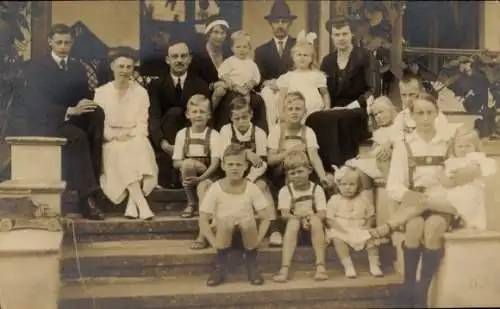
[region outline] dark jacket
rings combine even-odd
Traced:
[[[69,58],[67,65],[67,70],[62,70],[50,54],[37,61],[33,62],[29,69],[27,79],[27,87],[25,99],[26,113],[33,131],[38,134],[49,134],[63,124],[67,108],[75,106],[82,98],[93,99],[93,94],[89,87],[87,73],[86,69],[81,63],[74,59]]]
[[[210,98],[210,93],[208,84],[201,78],[188,70],[188,74],[184,83],[182,94],[179,101],[176,95],[175,90],[175,85],[169,71],[165,72],[165,74],[157,80],[154,80],[149,87],[150,104],[149,123],[151,139],[156,146],[159,146],[161,140],[165,138],[164,133],[159,128],[161,127],[162,119],[170,108],[175,107],[179,107],[184,111],[185,111],[189,98],[195,94],[202,94]]]
[[[327,84],[332,103],[332,107],[339,106],[345,106],[354,101],[357,100],[363,108],[366,108],[366,101],[371,94],[375,97],[380,96],[380,75],[376,61],[372,54],[368,51],[359,47],[355,47],[352,51],[348,62],[343,74],[339,68],[337,62],[337,51],[332,52],[324,57],[321,64],[321,69],[327,76]]]
[[[291,55],[291,51],[292,47],[296,44],[296,38],[289,37],[284,48],[283,57],[279,56],[276,45],[274,39],[272,39],[268,42],[256,48],[255,53],[255,61],[260,71],[261,75],[261,80],[264,81],[272,79],[277,79],[281,75],[293,69],[293,61]]]

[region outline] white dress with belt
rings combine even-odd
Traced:
[[[100,178],[101,189],[113,203],[117,204],[124,200],[127,195],[127,186],[135,182],[141,182],[142,191],[146,196],[157,186],[158,171],[154,151],[148,139],[148,118],[150,101],[146,90],[136,82],[131,82],[124,95],[120,98],[114,84],[110,82],[96,89],[94,101],[103,108],[105,115],[103,155],[103,171]],[[111,139],[121,135],[125,135],[131,138],[122,141]]]

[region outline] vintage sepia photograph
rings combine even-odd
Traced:
[[[500,32],[500,1],[248,0],[72,0],[64,1],[0,1],[0,309],[308,309],[339,308],[455,308],[500,307]]]

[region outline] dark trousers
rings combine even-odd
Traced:
[[[180,107],[171,107],[164,115],[161,122],[161,129],[165,138],[170,144],[174,145],[177,132],[188,125],[188,121],[185,116],[185,111]],[[166,153],[161,149],[157,149],[157,162],[159,169],[159,175],[158,182],[162,187],[171,188],[181,188],[179,173],[174,168],[172,159],[170,155]]]
[[[231,100],[239,94],[234,92],[228,92],[221,100],[215,111],[213,116],[214,122],[214,128],[219,131],[226,124],[230,123],[231,111]],[[252,92],[250,98],[250,105],[253,111],[253,123],[259,127],[267,133],[268,128],[265,103],[260,95]]]
[[[68,189],[77,190],[80,198],[86,197],[99,188],[99,177],[102,171],[102,151],[104,124],[104,111],[98,107],[95,111],[77,116],[72,117],[57,129],[57,135],[66,138],[67,142],[63,147],[63,154],[62,158],[63,164],[63,179],[67,181],[67,185]]]

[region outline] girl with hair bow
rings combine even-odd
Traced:
[[[278,113],[278,120],[282,114],[282,107],[284,98],[288,92],[297,91],[301,93],[306,98],[306,116],[303,121],[312,113],[318,111],[330,108],[330,96],[327,89],[326,77],[317,67],[314,60],[314,50],[313,43],[317,36],[314,32],[306,34],[305,31],[301,31],[298,36],[296,45],[292,49],[292,57],[294,64],[294,69],[280,76],[277,81],[277,87],[280,89],[277,103]]]

